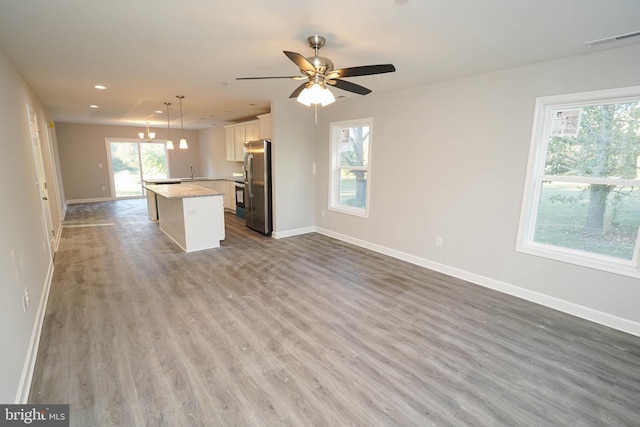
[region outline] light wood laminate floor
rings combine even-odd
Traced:
[[[69,206],[55,268],[32,388],[30,403],[70,403],[71,426],[602,426],[640,426],[640,338],[635,337],[317,234],[274,240],[245,228],[237,218],[227,215],[227,238],[220,248],[185,254],[147,219],[144,199]]]

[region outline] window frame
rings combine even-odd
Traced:
[[[150,142],[141,141],[140,139],[128,138],[105,137],[105,146],[107,165],[107,170],[109,177],[109,182],[111,197],[114,200],[137,198],[142,198],[146,196],[146,190],[144,187],[144,180],[142,168],[141,145],[150,144],[164,145],[166,177],[170,177],[170,168],[169,153],[166,147],[167,140],[160,139],[156,139]],[[111,143],[137,143],[138,145],[137,149],[138,163],[140,167],[140,174],[142,195],[124,196],[116,196],[116,187],[113,169],[111,150]]]
[[[329,189],[329,198],[328,209],[334,211],[365,218],[369,217],[370,206],[371,202],[370,193],[372,174],[372,149],[373,117],[367,118],[330,122],[330,142],[329,146],[330,154]],[[366,161],[366,166],[359,166],[341,167],[339,147],[341,138],[341,131],[346,128],[356,127],[357,126],[366,126],[369,128],[368,141],[368,155]],[[367,176],[366,183],[365,199],[366,201],[365,208],[360,208],[342,205],[339,204],[340,194],[340,171],[343,169],[356,170],[361,170],[365,171]]]
[[[640,179],[626,179],[590,177],[546,175],[544,172],[552,125],[551,114],[552,110],[576,108],[609,103],[627,102],[640,99],[640,86],[629,87],[536,98],[528,161],[515,251],[528,254],[632,277],[640,278],[640,229],[637,235],[632,259],[630,260],[533,241],[534,237],[541,193],[545,181],[585,184],[611,184],[640,186]]]

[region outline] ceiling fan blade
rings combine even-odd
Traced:
[[[334,70],[327,74],[327,78],[336,78],[351,77],[362,76],[394,72],[396,71],[395,67],[391,64],[381,64],[379,65],[372,65],[352,67]]]
[[[340,89],[362,95],[365,95],[372,92],[371,90],[362,86],[343,80],[336,79],[331,81],[326,82]]]
[[[248,80],[267,79],[295,79],[293,80],[307,79],[307,76],[270,76],[265,77],[246,77],[236,78],[236,80]]]
[[[314,66],[304,57],[299,53],[287,51],[283,51],[283,53],[303,71],[309,73],[315,74],[316,70]]]
[[[289,97],[290,98],[297,98],[298,96],[304,89],[307,85],[307,83],[303,83],[293,91]]]

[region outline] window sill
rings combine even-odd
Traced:
[[[330,206],[328,209],[331,211],[337,212],[350,215],[364,218],[368,218],[368,211],[364,209],[351,208],[343,207]]]
[[[565,263],[571,264],[616,274],[636,278],[640,278],[640,270],[634,262],[603,256],[594,256],[591,254],[578,251],[558,249],[554,246],[535,243],[534,244],[518,245],[516,251],[522,253],[545,258]]]

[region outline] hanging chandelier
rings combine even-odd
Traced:
[[[152,142],[155,137],[155,132],[151,131],[150,130],[149,126],[150,122],[146,122],[146,133],[144,132],[140,132],[138,133],[139,139],[144,140],[148,142]]]

